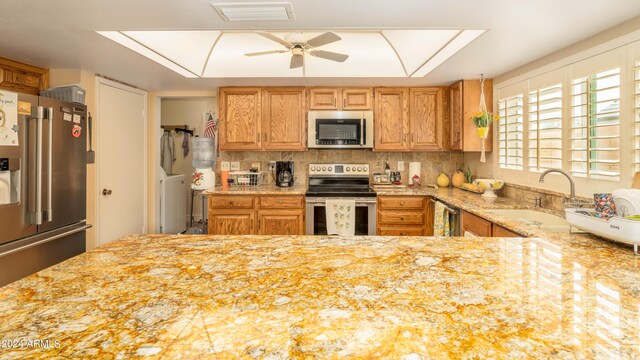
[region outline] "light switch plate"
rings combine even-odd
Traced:
[[[231,162],[231,171],[239,171],[240,169],[240,162]]]
[[[223,171],[229,171],[230,169],[230,162],[228,161],[222,161],[220,164],[222,172]]]
[[[404,161],[398,161],[397,166],[397,171],[404,171]]]

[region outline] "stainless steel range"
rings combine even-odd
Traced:
[[[306,194],[306,235],[327,235],[325,201],[329,199],[345,199],[356,200],[356,217],[355,235],[375,235],[376,229],[376,193],[369,187],[369,164],[309,164],[309,184]]]

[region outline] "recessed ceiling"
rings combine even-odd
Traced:
[[[186,77],[228,78],[233,77],[314,77],[324,78],[359,77],[423,77],[482,34],[485,30],[431,29],[415,30],[369,30],[365,31],[331,30],[340,39],[313,49],[343,54],[349,57],[341,63],[314,56],[312,51],[305,51],[302,67],[290,68],[291,54],[288,47],[254,31],[99,31],[100,34]],[[294,44],[306,42],[325,33],[325,31],[280,31],[267,33],[277,39]],[[280,51],[259,56],[247,56],[246,53]]]
[[[149,90],[210,90],[218,86],[276,85],[283,86],[316,85],[339,86],[406,86],[447,85],[462,78],[477,78],[482,73],[492,78],[628,21],[624,28],[629,31],[638,30],[640,22],[640,0],[547,0],[525,1],[491,0],[476,1],[406,0],[280,0],[291,3],[295,16],[294,20],[272,21],[224,21],[213,8],[210,0],[111,0],[107,1],[89,0],[3,1],[0,16],[0,56],[47,68],[60,69],[82,69],[107,76]],[[342,30],[347,31],[364,31],[384,29],[389,39],[394,42],[391,30],[413,30],[488,29],[483,34],[433,69],[422,67],[427,76],[407,77],[311,77],[311,72],[305,77],[258,77],[188,78],[100,35],[95,31],[217,31],[228,33],[249,30],[256,31],[279,32]],[[182,66],[196,70],[204,59],[198,53],[193,59],[178,59]],[[412,52],[427,51],[419,47],[396,47],[401,57],[419,59]],[[279,2],[279,0],[215,0],[235,4]],[[420,66],[420,60],[406,60],[407,73]]]

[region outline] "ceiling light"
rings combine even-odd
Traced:
[[[97,31],[97,33],[118,43],[162,65],[175,72],[189,78],[198,78],[199,76],[180,66],[154,51],[135,41],[129,37],[118,31]]]
[[[246,21],[283,21],[294,20],[294,14],[290,3],[286,2],[273,2],[271,3],[213,3],[211,4],[215,10],[225,22]]]
[[[412,77],[423,77],[432,71],[463,48],[474,40],[487,30],[480,29],[482,30],[463,30],[452,40],[448,43],[422,65],[420,68],[410,75]]]

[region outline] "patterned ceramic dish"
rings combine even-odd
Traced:
[[[497,197],[494,191],[501,189],[504,185],[504,181],[496,179],[477,179],[472,183],[484,189],[483,197],[493,198]]]

